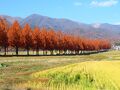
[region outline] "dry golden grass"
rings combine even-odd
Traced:
[[[4,89],[7,85],[8,88],[15,88],[15,90],[19,90],[16,88],[21,88],[24,90],[23,88],[34,88],[40,90],[40,89],[55,90],[72,90],[70,89],[77,90],[83,89],[89,90],[104,89],[104,88],[110,90],[118,89],[119,90],[119,84],[120,80],[119,77],[120,73],[119,69],[120,64],[119,59],[120,61],[120,51],[111,51],[107,52],[95,54],[87,55],[65,56],[44,56],[16,57],[0,57],[0,62],[8,66],[6,67],[1,67],[0,70],[0,90],[2,86]],[[79,80],[80,76],[83,77]],[[53,78],[50,77],[52,76]],[[66,84],[67,82],[67,86]]]
[[[40,88],[44,87],[48,88],[48,87],[52,90],[52,89],[57,90],[69,90],[69,88],[71,88],[70,90],[87,90],[97,90],[119,90],[120,88],[120,78],[119,80],[120,72],[120,61],[87,61],[89,62],[84,62],[76,64],[69,65],[62,67],[60,67],[43,71],[38,72],[31,75],[32,78],[36,78],[38,80],[32,81],[27,82],[29,83],[23,84],[27,86],[27,85],[33,88]],[[43,81],[47,78],[47,80],[46,82],[39,81],[42,77],[43,79]],[[65,89],[62,89],[63,88]]]

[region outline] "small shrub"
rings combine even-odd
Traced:
[[[1,68],[9,66],[3,63],[1,63],[0,65],[0,69]]]

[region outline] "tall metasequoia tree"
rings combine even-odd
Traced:
[[[56,47],[58,51],[58,54],[61,54],[62,49],[63,51],[63,45],[64,47],[63,42],[64,44],[63,40],[63,36],[64,36],[62,32],[61,31],[57,31],[56,33],[58,41]]]
[[[40,31],[40,39],[41,43],[40,41],[41,45],[40,44],[42,51],[43,49],[43,55],[45,55],[45,53],[47,56],[47,31],[45,27],[43,27]],[[44,52],[46,51],[46,53]]]
[[[4,53],[5,51],[4,55],[6,55],[6,53],[8,45],[8,36],[7,38],[8,25],[7,21],[1,17],[0,18],[0,46],[4,48]]]
[[[20,39],[21,29],[21,28],[18,22],[16,21],[15,21],[10,28],[8,32],[8,39],[10,46],[14,47],[16,51],[16,55],[18,55],[18,50],[21,45]]]
[[[26,24],[23,29],[21,33],[21,39],[22,47],[26,49],[27,51],[27,55],[29,55],[29,51],[33,44],[32,35],[32,31],[29,25],[30,24]]]
[[[63,39],[63,46],[64,54],[67,54],[67,51],[69,47],[69,36],[66,34],[64,34]]]
[[[40,31],[39,27],[35,27],[33,33],[33,43],[34,43],[33,47],[36,51],[36,55],[39,55],[39,51],[41,48],[40,49],[41,44],[40,41],[41,43],[40,35]]]
[[[53,50],[55,50],[57,43],[57,37],[55,31],[52,29],[51,28],[48,32],[48,34],[47,38],[48,36],[47,41],[47,48],[51,53],[52,56],[53,54]]]

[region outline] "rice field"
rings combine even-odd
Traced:
[[[20,57],[15,57],[17,56],[11,57],[0,57],[0,90],[119,90],[120,88],[120,78],[119,80],[120,72],[120,51],[108,51],[110,52],[105,52],[96,54],[86,55],[66,56],[34,56],[24,57],[26,56]]]
[[[35,73],[34,73],[30,76],[36,80],[34,81],[35,80],[30,81],[29,80],[27,84],[24,85],[34,88],[43,88],[43,87],[49,90],[49,89],[52,90],[120,90],[120,77],[119,79],[120,73],[120,61],[88,61],[84,62],[75,64],[67,65],[68,66],[58,67],[56,68],[43,71],[42,71]]]

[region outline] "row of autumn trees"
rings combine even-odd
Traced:
[[[27,55],[29,55],[29,51],[32,50],[36,51],[36,55],[39,55],[39,51],[42,50],[44,55],[46,51],[50,51],[52,55],[53,53],[53,51],[57,51],[59,55],[61,52],[61,51],[65,53],[63,54],[69,54],[74,52],[75,54],[79,54],[81,50],[82,51],[98,51],[103,50],[110,49],[111,46],[109,42],[105,40],[93,39],[91,39],[83,38],[71,35],[63,33],[59,31],[55,31],[52,29],[40,28],[36,26],[34,29],[30,29],[32,28],[27,24],[22,28],[18,22],[16,21],[11,25],[9,26],[5,19],[1,18],[0,19],[0,47],[4,49],[5,54],[5,56],[8,49],[9,48],[14,48],[16,52],[16,55],[18,55],[19,48],[20,49],[28,50],[27,51]]]

